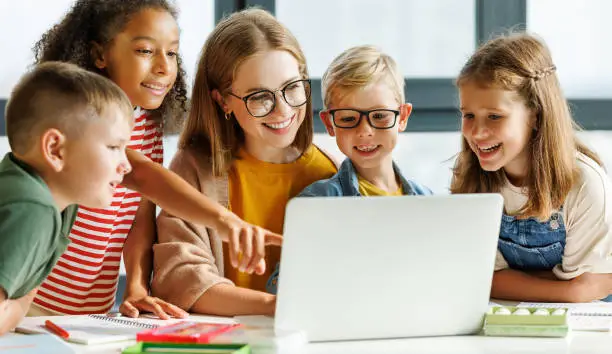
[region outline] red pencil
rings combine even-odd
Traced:
[[[69,334],[66,330],[55,324],[51,321],[46,319],[45,323],[45,327],[55,334],[65,339],[69,339]]]

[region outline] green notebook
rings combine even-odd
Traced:
[[[141,342],[123,350],[122,354],[143,354],[147,353],[168,354],[184,354],[188,353],[207,354],[252,354],[249,345],[239,344],[204,344],[182,343],[155,343]]]

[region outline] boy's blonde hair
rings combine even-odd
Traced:
[[[33,70],[23,76],[13,90],[6,107],[5,117],[7,134],[11,150],[18,154],[25,154],[34,146],[42,133],[47,129],[54,128],[69,136],[79,136],[85,125],[102,115],[105,110],[112,104],[116,105],[126,116],[131,118],[133,114],[133,109],[127,96],[119,87],[110,80],[100,75],[81,68],[73,64],[58,62],[47,62],[36,66]]]
[[[258,53],[271,50],[282,50],[288,52],[297,60],[301,77],[308,78],[305,56],[296,39],[287,28],[269,13],[260,9],[251,8],[233,14],[221,21],[209,36],[204,45],[199,62],[192,93],[190,113],[179,142],[179,148],[190,149],[201,161],[212,165],[214,176],[220,176],[227,172],[244,142],[244,134],[236,119],[226,119],[224,111],[212,97],[212,92],[216,89],[224,96],[228,94],[235,77],[236,70],[245,60]],[[309,98],[306,104],[305,118],[299,129],[292,145],[304,152],[312,143],[313,133],[313,115],[311,99]]]
[[[399,104],[405,103],[404,84],[404,76],[400,71],[395,61],[388,55],[380,51],[377,47],[369,45],[358,46],[353,47],[343,52],[334,59],[322,77],[322,93],[324,101],[324,109],[328,109],[332,103],[333,95],[348,94],[355,90],[366,87],[371,84],[384,80],[394,92]]]
[[[528,200],[524,207],[516,213],[522,216],[531,216],[543,220],[548,219],[554,210],[558,210],[563,204],[567,195],[579,176],[576,158],[576,152],[583,153],[601,165],[600,161],[596,154],[579,141],[575,132],[577,127],[572,117],[557,76],[550,52],[543,42],[532,35],[524,33],[516,33],[494,39],[483,45],[475,52],[462,69],[457,80],[457,87],[467,84],[475,84],[485,88],[492,87],[514,92],[520,97],[537,118],[528,147],[530,159],[525,185],[528,189]],[[498,192],[507,181],[503,170],[488,172],[481,168],[477,157],[463,137],[462,148],[456,161],[451,187],[451,193],[469,193]]]

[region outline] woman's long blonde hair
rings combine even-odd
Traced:
[[[581,142],[576,135],[577,126],[572,117],[557,76],[550,52],[544,43],[532,35],[524,33],[516,33],[494,39],[483,45],[475,52],[462,69],[457,80],[458,87],[468,83],[479,85],[483,87],[493,87],[517,93],[536,116],[534,131],[528,147],[530,164],[524,186],[528,188],[528,202],[516,213],[522,217],[535,217],[541,220],[547,220],[554,210],[558,210],[563,204],[567,195],[579,176],[576,158],[576,152],[583,153],[601,165],[598,156]],[[450,193],[470,193],[499,192],[507,180],[503,169],[491,172],[486,171],[481,168],[477,157],[463,137],[461,152],[458,156],[454,167]]]
[[[212,96],[213,90],[218,90],[222,95],[228,92],[234,79],[235,72],[241,63],[254,54],[269,50],[283,50],[289,52],[298,61],[300,74],[304,78],[308,78],[308,74],[305,57],[296,39],[287,28],[280,23],[270,14],[264,10],[252,8],[235,13],[221,21],[215,28],[203,46],[193,89],[189,116],[179,142],[179,148],[192,150],[201,161],[210,164],[215,176],[224,175],[236,157],[237,152],[244,142],[244,134],[236,119],[227,120],[222,109]],[[303,151],[311,145],[313,136],[313,115],[311,99],[306,104],[305,118],[299,129],[292,145]]]

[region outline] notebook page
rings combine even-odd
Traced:
[[[14,331],[24,333],[52,333],[45,328],[44,324],[46,320],[50,320],[70,333],[67,341],[83,344],[95,344],[119,341],[131,340],[135,339],[137,333],[145,329],[142,327],[136,327],[120,323],[102,320],[86,315],[79,315],[75,316],[55,316],[33,317],[26,317],[17,327]]]
[[[608,317],[594,316],[570,316],[568,320],[568,325],[572,330],[581,331],[600,331],[605,332],[609,331],[612,325],[612,318]]]
[[[95,344],[119,341],[132,340],[136,338],[136,334],[144,330],[154,328],[163,325],[169,325],[183,320],[177,319],[163,320],[152,318],[138,318],[134,319],[126,317],[112,318],[105,315],[76,315],[72,316],[56,316],[34,317],[26,317],[17,327],[15,331],[25,333],[49,333],[44,324],[46,320],[50,320],[69,332],[70,336],[67,340],[71,342],[85,344]]]
[[[201,322],[219,324],[234,324],[239,323],[236,318],[232,317],[227,317],[207,315],[191,314],[187,318],[182,319],[194,322]],[[154,321],[153,324],[163,325],[167,325],[172,323],[171,321],[177,322],[181,320],[175,319],[165,320],[160,320],[157,316],[150,314],[145,314],[138,318],[139,321],[143,319],[150,319]]]
[[[174,324],[185,320],[173,318],[168,320],[163,320],[151,315],[143,315],[139,318],[119,317],[112,317],[104,315],[74,315],[70,316],[25,317],[14,331],[24,333],[50,333],[44,326],[45,320],[50,320],[70,333],[69,341],[84,344],[95,344],[129,340],[135,339],[138,332],[156,327]],[[187,320],[200,322],[230,324],[237,322],[232,318],[196,315],[191,315]]]
[[[518,304],[518,307],[560,308],[564,307],[569,309],[568,325],[572,330],[581,331],[609,331],[612,326],[612,303],[598,301],[587,303],[542,303],[522,302]]]
[[[519,303],[516,307],[530,307],[553,308],[568,308],[570,314],[574,315],[593,316],[612,316],[612,303],[597,301],[588,303],[546,303],[524,302]]]

